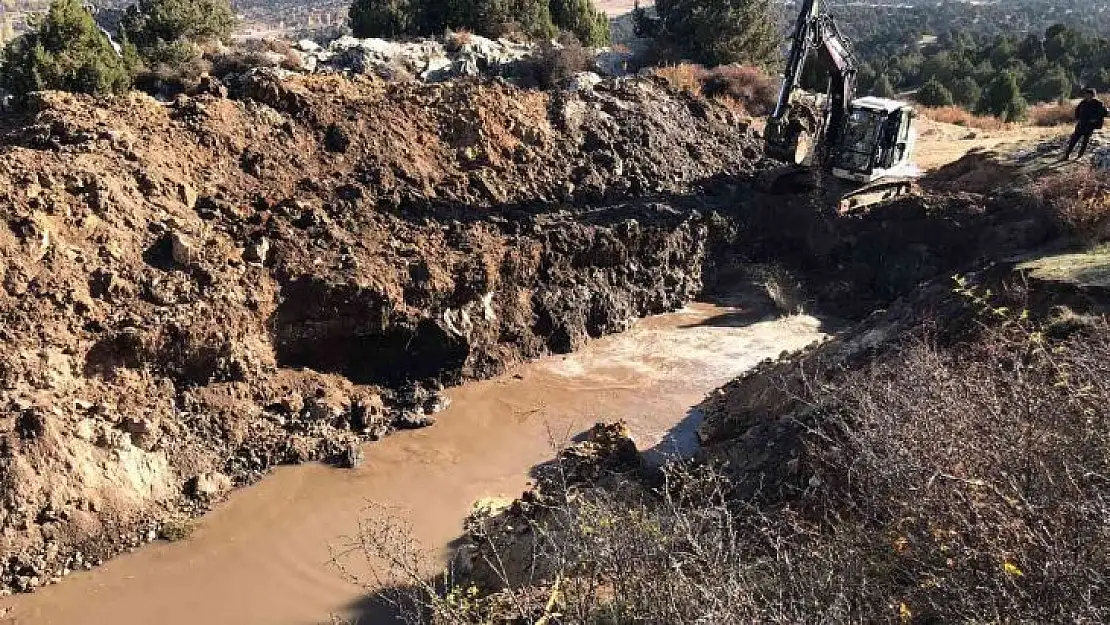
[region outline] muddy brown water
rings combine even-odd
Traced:
[[[366,591],[342,579],[328,564],[330,545],[354,530],[361,511],[368,505],[389,505],[404,510],[422,544],[441,549],[459,534],[462,520],[479,497],[518,495],[526,485],[530,468],[553,457],[552,438],[565,440],[599,420],[626,419],[640,448],[656,453],[689,450],[698,416],[692,408],[707,392],[768,357],[803,346],[823,336],[819,321],[809,316],[769,317],[760,305],[735,299],[730,305],[694,304],[684,310],[639,321],[628,332],[594,341],[578,353],[540,360],[520,367],[501,378],[464,385],[448,393],[453,401],[433,428],[396,434],[366,448],[366,463],[357,470],[341,470],[313,464],[280,469],[260,483],[240,491],[197,522],[197,529],[186,541],[153,544],[29,595],[0,599],[3,625],[145,625],[254,624],[303,625],[327,622],[334,613],[364,624],[384,621],[365,605]]]

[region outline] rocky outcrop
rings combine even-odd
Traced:
[[[377,38],[361,39],[349,36],[340,37],[322,46],[308,39],[297,42],[294,52],[300,60],[301,67],[308,72],[336,72],[373,75],[388,80],[417,80],[425,82],[437,82],[466,77],[518,77],[531,75],[534,64],[542,59],[543,46],[533,43],[522,43],[504,39],[491,39],[469,33],[451,33],[442,39],[424,39],[413,41],[396,41]],[[631,53],[602,48],[588,53],[593,57],[591,70],[607,77],[628,75],[631,64]],[[274,67],[282,66],[284,58],[274,58]],[[558,42],[545,44],[557,50],[562,47]]]

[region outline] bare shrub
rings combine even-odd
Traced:
[[[778,95],[778,86],[776,81],[759,68],[750,66],[731,65],[718,67],[708,71],[702,78],[702,92],[706,97],[715,98],[724,97],[739,101],[749,113],[759,116],[768,115],[772,110]]]
[[[939,107],[919,107],[919,112],[925,117],[934,121],[983,130],[1001,130],[1013,126],[995,116],[987,115],[977,115],[959,106],[951,105]]]
[[[179,46],[180,52],[173,60],[146,67],[137,72],[134,81],[138,88],[149,93],[160,93],[164,95],[173,95],[193,89],[198,85],[202,77],[208,74],[212,68],[210,62],[190,43],[184,43]]]
[[[575,74],[587,70],[591,63],[591,55],[573,36],[564,34],[558,46],[547,41],[541,44],[539,56],[535,63],[535,77],[538,84],[543,88],[553,88],[561,84]]]
[[[444,46],[448,51],[455,52],[459,50],[464,46],[474,41],[474,36],[471,31],[464,29],[458,29],[447,33],[444,40]]]
[[[1061,125],[1066,125],[1074,123],[1074,104],[1066,103],[1045,103],[1034,105],[1029,109],[1028,120],[1032,125],[1044,127],[1051,127]]]
[[[737,498],[731,480],[711,465],[670,464],[654,487],[621,473],[582,486],[571,479],[543,481],[542,492],[476,533],[485,559],[500,575],[500,583],[473,585],[466,577],[442,578],[440,586],[414,578],[417,622],[451,624],[501,622],[690,624],[760,622],[1108,622],[1110,614],[1110,410],[1110,327],[1103,319],[1064,314],[1044,327],[1031,326],[1022,315],[984,303],[984,330],[972,342],[945,347],[923,338],[898,346],[865,367],[812,385],[803,392],[804,406],[792,416],[797,428],[761,428],[768,445],[793,445],[799,453],[756,497]],[[502,554],[523,544],[534,565],[509,574]],[[368,523],[365,532],[387,537],[386,524]],[[382,540],[373,539],[367,552],[380,560]]]
[[[210,60],[213,74],[220,77],[236,73],[242,73],[254,67],[279,67],[290,70],[297,70],[302,68],[301,58],[289,42],[277,39],[253,39],[241,42],[231,47],[211,51],[205,56]]]
[[[1091,242],[1099,242],[1110,238],[1110,171],[1080,167],[1042,178],[1035,185],[1034,192],[1048,210],[1050,216],[1065,232]]]
[[[651,70],[652,74],[666,81],[670,87],[678,91],[684,91],[696,95],[701,94],[703,76],[705,75],[705,69],[700,65],[689,63],[681,63],[681,64],[657,67]]]
[[[1048,342],[1040,330],[1011,325],[992,330],[971,345],[942,349],[923,341],[907,346],[815,396],[822,415],[808,435],[809,489],[801,494],[810,517],[831,523],[831,529],[866,528],[852,542],[846,564],[867,572],[868,596],[859,603],[869,614],[881,615],[885,605],[903,605],[916,617],[966,621],[1002,620],[1104,622],[1110,615],[1105,571],[1110,564],[1110,428],[1110,373],[1104,365],[1110,353],[1106,322],[1098,322],[1094,332],[1074,333],[1061,341]]]
[[[690,63],[657,67],[652,69],[652,74],[666,81],[671,88],[694,95],[720,100],[738,110],[748,114],[761,116],[769,113],[774,106],[778,89],[776,81],[759,68],[741,65],[729,65],[707,69],[699,65]]]

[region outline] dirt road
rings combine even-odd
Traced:
[[[1063,127],[1021,127],[998,130],[981,130],[919,118],[918,123],[918,140],[915,159],[923,171],[927,172],[957,160],[973,150],[989,150],[1014,151],[1069,133],[1071,128]]]

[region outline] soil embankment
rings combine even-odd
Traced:
[[[378,439],[394,429],[427,426],[444,403],[438,389],[464,380],[490,377],[523,360],[579,349],[586,340],[625,329],[637,317],[678,309],[701,289],[711,223],[686,196],[719,178],[745,174],[757,150],[743,123],[723,107],[668,91],[648,79],[619,80],[580,94],[550,95],[488,81],[419,86],[332,77],[278,81],[259,75],[232,86],[232,100],[215,94],[180,99],[168,107],[141,96],[98,102],[46,93],[32,114],[5,127],[0,150],[0,196],[7,227],[0,229],[0,311],[5,349],[0,365],[0,494],[4,560],[0,584],[29,591],[134,546],[174,532],[181,519],[204,509],[235,485],[251,483],[277,464],[321,459],[354,466],[361,462],[360,442]]]

